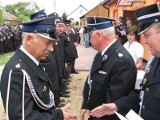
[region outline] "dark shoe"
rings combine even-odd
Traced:
[[[68,78],[67,82],[71,82],[70,78],[69,80]]]
[[[65,104],[59,103],[59,104],[55,106],[59,108],[60,108],[64,106],[65,106]]]
[[[69,82],[67,82],[63,84],[68,85],[69,85]]]
[[[80,73],[76,71],[74,71],[70,73],[74,74],[78,74]]]
[[[71,92],[69,91],[65,91],[66,92],[63,92],[67,94]]]
[[[60,99],[60,102],[65,102],[65,100],[64,99]]]
[[[66,79],[62,79],[62,80],[65,84],[68,80]]]
[[[68,94],[64,93],[59,96],[69,98],[71,96]]]

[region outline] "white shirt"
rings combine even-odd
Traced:
[[[137,63],[138,58],[143,58],[144,53],[144,49],[142,45],[138,42],[134,41],[130,44],[130,47],[129,45],[129,41],[128,41],[123,45],[126,49],[131,55],[136,65]]]
[[[20,49],[22,51],[30,58],[35,62],[36,65],[37,63],[37,67],[39,65],[39,61],[36,59],[29,53],[22,47],[24,46],[21,46]]]

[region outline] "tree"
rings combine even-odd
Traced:
[[[31,15],[37,11],[40,10],[39,7],[36,2],[18,2],[18,3],[10,5],[11,4],[6,5],[4,8],[4,10],[16,16],[17,16],[18,19],[22,21],[25,20],[29,20],[30,19],[30,15]]]
[[[3,22],[3,11],[0,3],[0,24],[4,23]]]
[[[79,25],[79,21],[76,21],[75,25]]]
[[[67,20],[67,13],[65,11],[62,15],[62,19],[65,20]]]

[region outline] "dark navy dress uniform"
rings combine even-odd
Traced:
[[[160,58],[155,57],[148,69],[146,74],[143,80],[142,84],[142,88],[141,93],[143,90],[144,94],[143,96],[142,100],[143,99],[141,107],[141,115],[143,119],[148,120],[159,120],[160,118],[159,119],[160,109],[160,103],[159,105],[160,99],[160,92],[159,94],[160,88]]]
[[[51,90],[51,86],[52,84],[50,80],[43,67],[39,66],[26,54],[24,50],[23,50],[21,46],[19,50],[18,48],[17,50],[13,56],[8,62],[4,68],[3,71],[1,79],[0,87],[3,103],[6,113],[8,116],[10,120],[15,120],[19,119],[26,120],[58,120],[62,120],[64,119],[63,115],[62,110],[58,109],[55,109],[54,104],[54,96]],[[42,36],[49,39],[54,40],[49,35],[50,31],[54,31],[55,30],[55,26],[53,22],[55,20],[51,17],[47,17],[45,18],[41,18],[34,20],[27,21],[22,23],[23,25],[22,31],[26,32],[37,33]]]
[[[35,90],[37,94],[44,103],[48,104],[50,99],[49,94],[50,85],[48,76],[25,54],[20,50],[18,50],[8,63],[6,65],[2,74],[1,81],[1,93],[3,101],[3,104],[6,105],[6,100],[8,81],[9,74],[12,69],[13,71],[11,75],[12,78],[11,81],[9,101],[9,116],[10,120],[22,119],[21,118],[23,117],[21,116],[22,110],[22,94],[23,78],[23,74],[21,70],[23,69],[24,70],[29,74],[33,83]],[[57,118],[60,118],[60,120],[63,120],[63,116],[62,111],[58,110],[54,110],[54,107],[53,107],[48,110],[44,110],[39,107],[35,102],[33,99],[32,94],[31,94],[27,84],[25,86],[25,98],[24,102],[25,112],[25,119],[28,120],[38,120],[40,119],[57,120]],[[14,114],[11,113],[14,111]]]
[[[88,80],[86,81],[83,93],[84,100],[83,103],[82,108],[91,110],[103,104],[104,103],[111,103],[124,96],[129,94],[130,90],[134,89],[135,82],[136,78],[136,73],[137,73],[135,65],[133,64],[133,60],[129,54],[122,46],[117,40],[105,53],[102,57],[101,54],[102,53],[98,53],[95,58],[92,67],[90,74],[90,80],[92,80],[92,86],[91,91],[90,91],[89,87]],[[117,115],[112,115],[114,116],[106,116],[102,118],[98,119],[101,120],[118,120]],[[129,111],[119,111],[124,114],[128,112]],[[95,117],[93,120],[98,120]],[[89,90],[90,92],[90,96],[89,94]]]
[[[133,60],[131,56],[122,45],[120,42],[115,39],[109,48],[105,51],[103,55],[99,51],[96,55],[93,62],[90,73],[86,81],[83,92],[83,98],[82,109],[87,109],[92,110],[97,107],[103,104],[108,103],[112,103],[124,96],[127,96],[132,89],[134,89],[136,78],[137,71]],[[108,28],[113,26],[112,22],[110,22],[114,20],[103,17],[88,17],[87,20],[87,26],[90,30],[91,33],[93,31],[91,30],[96,30]],[[100,118],[90,117],[89,120],[119,120],[119,118],[115,115],[112,115],[108,116],[104,116]],[[129,111],[125,110],[123,110],[119,112],[124,115]]]

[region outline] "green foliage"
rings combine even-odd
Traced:
[[[0,24],[4,23],[3,22],[3,12],[1,8],[0,10]]]
[[[0,1],[0,24],[4,23],[3,22],[3,14],[2,5]]]
[[[29,20],[30,19],[30,15],[31,15],[37,11],[40,10],[38,4],[37,6],[36,2],[18,2],[18,3],[10,5],[11,4],[6,5],[4,8],[4,10],[18,17],[18,19],[22,21],[25,20]]]
[[[75,25],[79,25],[79,21],[76,21]]]
[[[10,52],[12,53],[8,53],[1,55],[0,56],[0,66],[1,66],[5,65],[12,56],[13,56],[14,52]]]
[[[62,19],[65,20],[67,20],[67,13],[65,11],[62,15]]]

